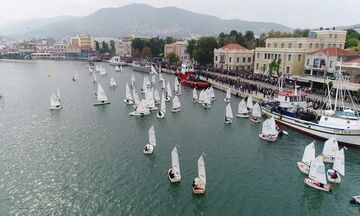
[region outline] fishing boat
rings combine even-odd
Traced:
[[[96,104],[95,102],[94,105],[94,106],[105,105],[110,104],[110,102],[109,102],[106,94],[100,83],[98,83],[98,89],[96,94],[97,100]]]
[[[345,176],[345,161],[344,148],[343,148],[335,153],[335,158],[333,166],[333,169],[329,169],[327,172],[327,177],[329,182],[339,183],[341,182],[341,178],[340,175]]]
[[[172,166],[168,171],[168,176],[169,180],[173,183],[180,182],[181,180],[180,168],[179,161],[178,151],[176,146],[175,146],[171,153],[171,158]]]
[[[215,101],[216,99],[215,93],[213,88],[212,85],[209,89],[208,87],[209,91],[209,94],[212,101]]]
[[[154,126],[150,126],[152,127],[150,128],[148,133],[149,135],[149,143],[145,145],[145,147],[143,149],[144,154],[152,154],[154,149],[156,146],[156,139]]]
[[[207,109],[211,108],[211,97],[210,97],[208,89],[204,91],[204,101],[202,105],[205,109]]]
[[[54,94],[53,93],[50,97],[50,104],[49,109],[52,110],[59,110],[63,108],[60,102],[60,100],[58,96]]]
[[[124,100],[124,104],[125,103],[129,105],[135,104],[134,103],[133,98],[128,84],[126,81],[126,96]]]
[[[246,103],[244,99],[242,99],[239,103],[238,108],[237,117],[243,118],[247,118],[249,117],[248,115],[248,111]]]
[[[194,103],[198,101],[198,97],[196,88],[193,89],[192,100]]]
[[[175,95],[173,99],[173,107],[172,112],[177,112],[181,111],[181,104],[179,99],[177,95]]]
[[[161,101],[160,109],[157,114],[157,118],[160,118],[161,119],[165,117],[166,109],[166,105],[164,92],[162,92]]]
[[[203,156],[202,154],[198,160],[198,177],[196,177],[193,181],[192,185],[192,189],[194,194],[203,194],[205,193],[206,185],[206,176],[205,165]]]
[[[136,111],[135,109],[135,111],[129,113],[130,116],[138,116],[142,117],[150,114],[150,112],[147,106],[146,100],[144,100],[144,99],[140,101],[138,105],[136,105],[137,104],[136,100],[137,100],[139,99],[135,99]]]
[[[199,94],[198,101],[196,101],[200,104],[203,104],[204,103],[205,95],[205,91],[203,90],[201,90]]]
[[[195,88],[195,87],[199,89],[203,88],[207,88],[211,85],[207,82],[205,82],[200,80],[200,76],[195,74],[193,67],[189,64],[182,64],[181,69],[181,71],[176,72],[177,77],[178,76],[180,83],[184,83],[186,85],[190,87]]]
[[[335,137],[332,137],[325,141],[322,153],[323,161],[329,163],[333,163],[335,159],[335,154],[338,150],[339,151],[338,143]]]
[[[261,139],[273,142],[274,141],[277,139],[279,133],[276,128],[276,124],[274,118],[272,117],[264,121],[262,125],[262,131],[259,135],[259,136]]]
[[[301,171],[306,174],[309,174],[310,166],[311,161],[315,159],[315,141],[312,142],[306,146],[303,155],[302,160],[301,162],[297,162],[298,167],[300,170]]]
[[[316,189],[328,192],[331,191],[332,191],[332,185],[327,183],[326,177],[325,174],[325,167],[321,156],[319,156],[314,159],[311,162],[309,173],[308,177],[304,179],[305,184]]]
[[[231,94],[231,90],[229,87],[226,91],[226,97],[224,98],[224,102],[229,103],[230,102]]]
[[[226,107],[225,117],[224,122],[226,124],[230,124],[232,123],[233,115],[231,105],[229,102]]]
[[[116,82],[114,77],[111,77],[110,80],[110,88],[116,88],[117,86]]]
[[[258,123],[262,122],[261,121],[261,108],[259,104],[257,102],[253,107],[251,116],[249,117],[251,121]]]
[[[157,89],[155,89],[154,94],[155,105],[159,105],[160,103],[160,97],[159,93]]]
[[[134,74],[132,74],[131,79],[131,88],[134,89],[135,87],[135,78]]]
[[[166,94],[165,100],[166,102],[170,102],[172,97],[172,93],[171,88],[169,80],[167,83]]]

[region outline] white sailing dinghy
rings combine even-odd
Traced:
[[[259,104],[257,102],[253,107],[251,117],[250,115],[250,120],[254,122],[259,123],[261,122],[261,108]]]
[[[157,118],[160,118],[161,119],[165,117],[166,109],[166,105],[164,92],[162,92],[161,100],[161,104],[160,109],[157,114]]]
[[[345,161],[344,148],[343,148],[335,153],[335,158],[333,166],[333,169],[329,169],[327,172],[327,177],[329,182],[339,183],[341,182],[341,178],[340,175],[345,176]]]
[[[133,94],[134,108],[137,109],[137,107],[138,107],[140,103],[140,99],[138,94],[136,92],[134,88],[133,90]]]
[[[151,67],[150,74],[155,74],[153,75],[157,74],[157,72],[154,66],[152,64]]]
[[[132,112],[129,113],[130,116],[140,116],[142,117],[150,114],[150,112],[147,106],[146,99],[145,101],[144,99],[140,101],[138,105],[136,105],[136,110]],[[137,103],[136,100],[140,100],[139,99],[135,99],[135,104]],[[137,95],[138,94],[134,95],[137,96]]]
[[[145,93],[149,86],[150,86],[150,82],[147,76],[144,76],[143,83],[143,85],[140,91],[141,93]]]
[[[205,91],[203,90],[201,90],[199,94],[198,101],[198,103],[203,104],[204,103],[205,95]]]
[[[60,102],[60,100],[57,95],[53,94],[50,97],[50,104],[49,109],[52,110],[59,110],[63,108]]]
[[[114,77],[111,77],[110,80],[110,87],[112,88],[116,88],[117,86],[116,82]]]
[[[323,161],[329,163],[333,163],[335,158],[335,152],[339,151],[338,143],[335,137],[332,137],[325,141],[322,153]]]
[[[166,102],[170,102],[172,97],[172,93],[170,83],[168,80],[167,85],[166,92],[166,96],[165,100]]]
[[[152,75],[152,78],[151,85],[155,85],[156,81],[156,76],[154,75]]]
[[[298,167],[303,173],[308,174],[309,174],[310,166],[311,161],[315,159],[315,141],[313,141],[305,147],[304,153],[301,162],[297,162]]]
[[[173,183],[182,181],[181,180],[180,167],[179,163],[179,159],[177,147],[175,146],[171,153],[171,156],[172,166],[168,171],[168,176],[169,180]]]
[[[238,108],[237,117],[244,118],[250,117],[248,115],[248,113],[247,106],[245,101],[243,98],[239,103]]]
[[[173,99],[173,107],[172,112],[177,112],[181,111],[181,104],[179,99],[176,94]]]
[[[78,73],[76,71],[73,76],[72,81],[76,82],[75,81],[78,79]]]
[[[150,128],[148,134],[149,132],[149,143],[145,145],[144,149],[143,150],[144,154],[152,154],[154,149],[156,146],[156,139],[154,126],[150,126],[152,127]]]
[[[131,79],[131,88],[134,89],[135,87],[135,78],[134,74],[132,74]]]
[[[166,92],[166,83],[165,79],[162,83],[161,91],[164,92]]]
[[[360,204],[360,195],[356,196],[353,196],[351,200],[350,201],[351,204]]]
[[[216,100],[216,98],[213,87],[211,86],[209,89],[209,94],[212,101]]]
[[[177,95],[181,95],[181,89],[179,81],[177,77],[175,77],[174,86],[174,94]]]
[[[203,194],[205,193],[206,185],[206,176],[205,165],[203,157],[203,155],[202,154],[198,160],[198,177],[195,178],[192,185],[192,189],[194,194]]]
[[[94,72],[93,74],[93,83],[96,84],[97,80],[96,74]]]
[[[306,184],[313,188],[328,192],[332,190],[332,185],[327,183],[326,177],[325,174],[325,166],[323,162],[323,160],[321,156],[319,156],[314,159],[311,162],[309,173],[308,177],[304,179],[305,184]]]
[[[147,105],[148,109],[151,111],[159,109],[155,106],[155,102],[153,93],[151,89],[147,89],[145,93],[145,98]]]
[[[124,70],[123,69],[122,65],[120,65],[120,71]]]
[[[97,96],[97,102],[93,104],[95,105],[93,106],[96,106],[110,104],[110,102],[109,102],[106,94],[100,83],[98,83],[98,88],[96,96]]]
[[[57,96],[59,101],[61,101],[61,97],[59,89],[60,88],[56,88],[57,92]]]
[[[276,128],[276,125],[274,117],[271,117],[264,121],[262,125],[262,131],[259,135],[259,136],[261,139],[273,142],[274,141],[277,139],[279,133],[278,132]]]
[[[133,98],[128,84],[126,81],[126,98],[124,99],[124,103],[128,104],[129,105],[135,104],[134,103]]]
[[[251,94],[247,99],[246,106],[247,104],[247,108],[249,109],[250,112],[253,108],[253,102]]]
[[[204,91],[204,100],[202,106],[206,109],[212,108],[211,107],[211,98],[209,94],[209,89],[208,89]]]
[[[115,67],[115,71],[117,72],[120,72],[120,69],[118,65]]]
[[[198,98],[197,91],[195,87],[193,90],[193,92],[192,101],[195,102],[197,102]]]
[[[233,116],[232,107],[231,109],[231,105],[229,102],[226,107],[225,119],[224,120],[225,124],[231,124],[232,122]]]
[[[224,98],[224,102],[229,103],[231,98],[231,90],[229,87],[226,91],[226,97]]]
[[[105,77],[107,74],[107,72],[105,68],[101,68],[100,73],[101,76]]]
[[[159,93],[157,89],[155,89],[154,93],[154,97],[155,103],[156,105],[160,104],[160,99],[161,101]]]

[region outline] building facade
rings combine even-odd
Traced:
[[[74,37],[71,37],[70,42],[70,51],[72,52],[79,53],[88,51],[92,51],[92,40],[90,36],[78,36]]]
[[[303,38],[270,38],[266,39],[265,44],[266,47],[262,47],[256,48],[255,52],[255,56],[254,73],[267,74],[269,73],[269,65],[272,61],[276,60],[281,59],[280,69],[279,72],[288,75],[303,75],[304,73],[305,54],[312,51],[320,49],[329,48],[338,48],[343,49],[345,45],[346,31],[341,31],[332,29],[334,30],[324,30],[314,31],[309,33],[309,37]]]
[[[229,44],[225,46],[218,49],[214,49],[214,67],[217,68],[231,70],[253,70],[253,65],[254,50],[249,50],[242,46],[238,44]]]
[[[359,58],[346,62],[342,62],[337,66],[339,67],[341,66],[342,71],[345,71],[345,73],[350,81],[351,82],[356,83],[360,83],[360,58]]]
[[[188,45],[188,42],[186,41],[179,41],[169,44],[165,44],[164,49],[164,57],[167,58],[167,57],[170,53],[174,53],[179,57],[180,61],[188,61],[190,60],[190,56],[187,49]]]

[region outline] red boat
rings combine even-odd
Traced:
[[[188,86],[195,88],[195,87],[199,89],[202,88],[206,88],[210,87],[210,84],[207,82],[202,81],[197,77],[195,72],[193,72],[193,68],[190,67],[190,65],[184,64],[182,64],[181,68],[181,72],[177,72],[176,75],[177,75],[180,82],[181,83],[183,83]]]

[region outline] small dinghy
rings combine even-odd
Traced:
[[[120,67],[117,65],[115,68],[116,73],[117,72],[120,72]]]
[[[161,101],[159,93],[157,89],[155,89],[154,94],[155,105],[159,105],[160,103],[160,99]]]
[[[260,123],[261,121],[261,108],[259,104],[257,102],[253,107],[251,116],[249,117],[251,121],[252,121],[256,123]]]
[[[127,82],[126,83],[126,98],[124,99],[124,103],[128,104],[129,105],[130,105],[134,104],[134,102],[129,86]]]
[[[329,163],[333,163],[335,158],[335,152],[339,151],[338,143],[335,137],[331,137],[331,138],[326,141],[325,141],[322,153],[323,161]]]
[[[140,103],[140,99],[138,94],[136,92],[134,88],[133,90],[132,97],[133,95],[134,108],[137,109],[137,107],[138,107]]]
[[[351,204],[360,204],[360,195],[358,196],[353,196],[351,200],[350,201]]]
[[[161,91],[164,92],[166,92],[166,83],[165,79],[162,83]]]
[[[157,118],[161,119],[165,117],[166,111],[166,105],[164,92],[162,92],[161,101],[160,109],[157,114]]]
[[[327,172],[327,178],[329,182],[340,183],[341,181],[341,179],[340,175],[345,176],[345,161],[344,148],[343,148],[339,151],[335,152],[335,158],[333,166],[333,169],[329,169]]]
[[[194,87],[193,92],[192,100],[194,103],[198,101],[198,97],[196,87],[195,89]]]
[[[224,98],[224,102],[229,103],[231,98],[231,90],[229,87],[226,91],[226,97]]]
[[[95,102],[94,105],[95,106],[97,106],[110,104],[110,102],[109,102],[106,94],[100,83],[98,83],[98,89],[96,94],[97,100],[96,104]]]
[[[166,102],[170,102],[172,97],[172,93],[171,88],[169,80],[167,83],[166,94],[165,100]]]
[[[205,109],[207,109],[211,108],[211,97],[210,97],[208,89],[204,91],[204,98],[203,102],[204,101],[202,105]]]
[[[244,118],[248,118],[249,116],[248,117],[248,112],[246,103],[244,99],[242,99],[239,103],[238,108],[237,117]]]
[[[203,104],[204,102],[205,95],[205,91],[203,90],[201,90],[199,94],[198,101],[199,104]]]
[[[171,156],[172,166],[168,171],[168,176],[169,180],[173,183],[182,181],[181,180],[180,167],[179,163],[179,159],[177,147],[175,146],[171,153]]]
[[[152,154],[154,149],[156,146],[156,139],[154,126],[150,126],[152,127],[150,128],[148,134],[149,132],[149,143],[145,145],[145,147],[143,149],[144,154]]]
[[[174,86],[174,94],[179,96],[180,94],[181,96],[181,86],[177,77],[175,77]]]
[[[94,72],[93,74],[93,83],[96,84],[97,80],[96,74]]]
[[[130,116],[138,116],[142,117],[150,114],[150,112],[148,108],[145,100],[141,100],[139,104],[137,105],[136,106],[136,110],[132,112],[129,113]],[[135,99],[135,103],[136,105],[136,101]]]
[[[301,171],[306,174],[309,174],[310,166],[311,161],[315,159],[315,141],[313,141],[305,147],[304,153],[301,162],[297,162],[298,167],[300,170]]]
[[[309,173],[308,177],[304,179],[305,184],[316,189],[328,192],[331,191],[332,191],[332,185],[327,183],[326,177],[325,174],[325,166],[323,162],[323,160],[321,156],[319,156],[314,159],[311,162]]]
[[[225,117],[224,122],[226,124],[230,124],[232,123],[233,115],[231,105],[229,102],[226,107]]]
[[[202,154],[198,160],[198,177],[195,178],[192,184],[192,189],[194,194],[203,194],[205,193],[206,185],[206,176],[205,165],[203,157],[203,155]]]
[[[143,85],[140,91],[140,92],[144,94],[146,91],[151,85],[149,80],[147,76],[144,76]]]
[[[261,139],[273,142],[274,141],[277,139],[279,133],[278,132],[276,128],[276,125],[274,117],[271,117],[264,121],[262,125],[262,131],[259,135],[259,136]]]
[[[249,111],[251,111],[253,108],[253,102],[251,94],[247,99],[246,104]]]
[[[212,101],[215,101],[216,99],[215,93],[213,88],[212,85],[209,89],[209,94]]]
[[[50,104],[49,109],[52,110],[59,110],[63,108],[60,102],[60,100],[58,96],[54,94],[53,93],[50,97]]]
[[[173,99],[173,107],[172,112],[177,112],[181,111],[181,104],[179,99],[177,95],[175,95]]]
[[[103,77],[107,76],[107,70],[106,72],[105,68],[102,67],[100,71],[100,75]]]
[[[110,80],[110,88],[116,88],[117,86],[116,82],[114,77],[111,77]]]
[[[155,106],[155,104],[154,95],[152,91],[153,90],[147,89],[145,93],[145,101],[146,99],[147,106],[150,111],[157,110],[159,109]]]
[[[131,79],[131,88],[134,89],[135,87],[135,78],[134,74],[132,74]]]
[[[78,73],[76,72],[75,72],[72,79],[73,82],[77,81],[78,77]]]

